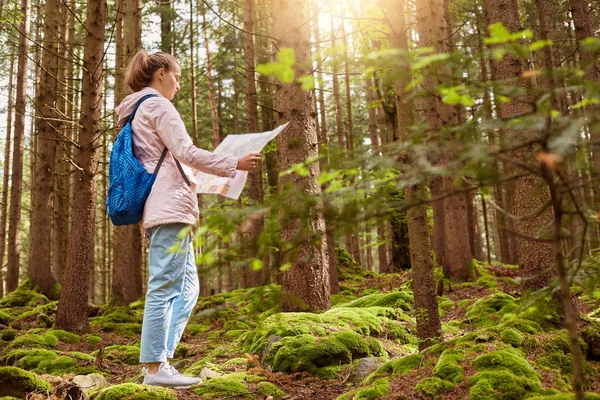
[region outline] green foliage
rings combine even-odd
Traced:
[[[38,334],[28,334],[21,336],[16,337],[4,350],[3,354],[7,354],[10,350],[20,348],[53,348],[57,346],[58,342],[57,337],[50,333],[46,333],[42,335]]]
[[[176,394],[172,389],[160,388],[132,383],[125,383],[118,385],[109,387],[102,390],[91,398],[94,400],[177,400]]]
[[[79,343],[81,342],[81,338],[79,335],[69,332],[62,330],[51,330],[47,333],[54,336],[59,340],[64,343],[68,343],[71,344],[75,343]]]
[[[10,341],[14,340],[18,333],[18,331],[14,329],[8,328],[1,331],[0,332],[0,338],[1,340]]]

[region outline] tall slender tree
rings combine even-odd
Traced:
[[[282,306],[283,311],[306,310],[327,310],[330,306],[330,288],[325,227],[320,203],[311,207],[307,222],[301,224],[298,220],[282,219],[281,236],[283,241],[295,244],[294,249],[284,250],[282,256],[282,263],[290,263],[291,268],[281,274]],[[276,107],[280,117],[279,122],[290,122],[285,135],[278,135],[277,142],[280,168],[287,171],[293,164],[305,162],[309,157],[316,157],[318,153],[313,104],[313,91],[304,91],[298,82],[280,83],[276,95]],[[300,6],[296,1],[286,0],[274,0],[273,5],[273,33],[279,49],[288,48],[293,49],[295,56],[295,76],[298,78],[311,72],[312,68],[309,26],[304,5]],[[308,166],[308,175],[303,177],[295,173],[280,177],[279,182],[280,191],[292,186],[306,195],[319,196],[321,192],[317,179],[319,175],[319,163],[313,163]],[[287,209],[295,209],[303,206],[290,199],[286,205]]]
[[[31,0],[21,0],[21,12],[22,18],[19,28],[19,52],[17,66],[17,81],[15,107],[14,141],[11,178],[11,188],[8,245],[8,260],[6,286],[6,291],[10,292],[17,288],[19,280],[20,258],[20,227],[22,206],[21,202],[23,182],[23,161],[26,103],[28,60],[28,41],[30,22]]]
[[[100,125],[104,66],[104,50],[106,15],[106,0],[88,0],[87,4],[85,28],[88,33],[84,40],[84,54],[83,61],[84,77],[82,83],[81,109],[82,111],[80,123],[81,127],[77,152],[77,165],[82,169],[75,172],[73,192],[72,211],[78,218],[72,218],[67,261],[63,286],[57,311],[55,327],[73,332],[85,332],[88,327],[88,298],[89,276],[94,264],[94,244],[96,197],[96,186],[94,178],[98,171],[99,138],[101,134]]]
[[[29,257],[28,272],[32,280],[39,286],[41,291],[48,296],[54,296],[53,287],[56,282],[51,271],[52,262],[51,253],[51,245],[52,213],[51,200],[54,196],[54,181],[55,157],[58,138],[58,133],[62,127],[57,111],[57,88],[60,10],[59,1],[55,0],[49,0],[45,2],[44,17],[44,34],[42,60],[42,67],[40,73],[40,85],[35,104],[36,113],[39,117],[37,121],[37,138],[38,142],[37,151],[33,156],[37,158],[35,171],[33,175],[33,200],[31,212]]]
[[[14,68],[15,54],[13,49],[10,56],[8,87],[8,96],[7,119],[4,160],[4,170],[2,192],[2,202],[0,220],[0,298],[4,296],[4,283],[5,279],[3,270],[4,264],[4,259],[6,247],[6,234],[8,211],[8,204],[9,182],[11,147],[13,113],[14,103],[13,98]]]
[[[439,316],[431,249],[429,238],[429,228],[426,204],[421,204],[411,207],[408,211],[408,230],[413,281],[413,292],[415,300],[415,312],[417,323],[417,335],[420,340],[419,348],[423,349],[441,337],[441,324]],[[398,119],[398,133],[401,138],[410,138],[410,129],[415,120],[415,106],[410,93],[406,89],[411,80],[410,69],[406,68],[400,75],[395,88],[397,101]],[[407,37],[404,7],[404,0],[381,0],[392,30],[390,44],[394,48],[402,49],[406,54],[404,59],[408,60],[408,41]],[[426,197],[426,186],[422,184],[416,184],[406,187],[404,194],[405,198],[409,203],[413,201],[418,202]],[[410,154],[407,161],[409,165],[415,165]]]

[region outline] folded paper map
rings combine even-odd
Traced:
[[[220,143],[213,153],[223,156],[229,156],[239,158],[249,153],[256,152],[260,152],[266,144],[277,136],[288,126],[289,122],[271,131],[261,133],[241,134],[230,134]],[[234,176],[229,178],[217,176],[201,172],[196,173],[197,187],[197,193],[218,194],[234,199],[238,199],[244,187],[248,173],[245,171],[236,171]]]

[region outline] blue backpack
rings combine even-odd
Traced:
[[[138,223],[142,218],[145,203],[150,193],[158,172],[168,152],[168,148],[164,149],[153,173],[148,173],[143,166],[136,158],[133,153],[132,132],[132,122],[138,108],[143,101],[151,97],[157,97],[154,93],[140,99],[133,110],[127,122],[120,131],[115,141],[110,155],[109,168],[109,186],[106,204],[109,217],[114,225],[129,225]],[[191,185],[179,162],[175,160],[179,170],[188,186]]]

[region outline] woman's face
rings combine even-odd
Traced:
[[[156,72],[157,88],[162,95],[169,100],[173,100],[176,92],[180,90],[179,82],[181,75],[181,68],[176,64],[171,70],[167,72],[162,68]]]

